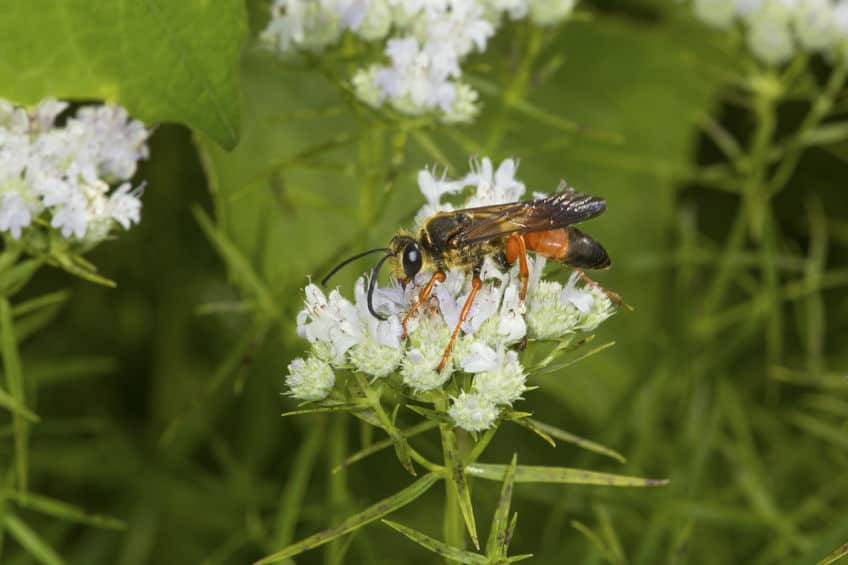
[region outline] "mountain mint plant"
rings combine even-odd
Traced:
[[[304,307],[297,316],[297,334],[311,346],[305,356],[290,361],[284,392],[302,403],[294,413],[347,412],[390,436],[382,447],[393,446],[401,465],[415,477],[421,467],[428,473],[405,489],[341,523],[346,526],[320,532],[263,559],[258,563],[276,563],[368,523],[415,499],[440,479],[447,481],[450,501],[445,508],[445,542],[393,522],[383,522],[433,552],[467,563],[506,563],[511,531],[506,518],[513,482],[547,482],[636,486],[658,486],[661,481],[558,467],[523,467],[514,460],[510,466],[476,462],[503,423],[513,423],[534,432],[553,445],[557,438],[618,459],[616,452],[531,418],[531,413],[514,410],[519,402],[532,397],[534,373],[557,369],[556,359],[569,355],[592,338],[590,333],[617,311],[606,290],[573,272],[564,283],[545,276],[546,259],[530,256],[527,297],[520,299],[521,283],[518,265],[505,271],[488,257],[479,276],[482,282],[447,361],[437,369],[472,286],[472,276],[463,269],[452,269],[406,320],[432,273],[421,272],[406,284],[392,280],[383,286],[363,275],[356,282],[350,300],[337,287],[326,292],[311,281],[304,289]],[[517,162],[507,158],[495,169],[490,158],[473,161],[469,174],[455,180],[426,168],[418,173],[418,185],[425,202],[414,219],[413,234],[432,215],[441,211],[514,202],[525,196],[525,184],[516,178]],[[504,481],[505,492],[494,517],[485,556],[464,549],[464,534],[450,525],[463,523],[474,547],[481,550],[468,483],[472,477]],[[413,436],[438,428],[441,438],[443,462],[433,462],[412,445]],[[351,463],[377,451],[372,447],[348,458]],[[421,418],[425,420],[401,428],[401,420]]]
[[[576,0],[442,0],[426,2],[419,0],[273,0],[271,20],[261,36],[265,44],[282,54],[294,52],[319,53],[343,40],[346,32],[364,43],[380,43],[383,57],[360,68],[350,78],[350,88],[361,101],[375,109],[387,106],[404,115],[436,114],[443,123],[470,122],[478,112],[478,93],[462,79],[462,62],[472,54],[485,52],[488,43],[506,18],[514,21],[528,19],[535,25],[549,27],[565,21],[572,13]]]

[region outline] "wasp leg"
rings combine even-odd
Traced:
[[[529,279],[529,270],[527,260],[527,255],[526,244],[523,235],[517,233],[513,233],[508,236],[506,244],[506,260],[509,264],[513,264],[517,258],[519,262],[519,272],[522,285],[520,295],[521,301],[524,301],[527,291]]]
[[[482,281],[478,272],[475,272],[472,281],[472,287],[468,297],[465,302],[459,316],[459,318],[441,358],[440,362],[436,369],[437,372],[441,372],[449,359],[452,350],[453,344],[458,335],[459,331],[469,312],[474,299],[476,295],[482,286]]]
[[[625,307],[631,310],[633,308],[624,303],[623,300],[619,294],[606,289],[586,275],[585,272],[580,269],[575,269],[575,271],[578,275],[578,277],[588,285],[596,287],[606,294],[612,301],[616,303],[618,307]]]
[[[436,282],[443,283],[446,277],[444,272],[440,271],[436,271],[422,290],[419,295],[418,301],[412,305],[402,320],[402,329],[403,329],[401,338],[404,339],[407,337],[407,323],[410,318],[417,310],[423,302],[427,300]]]

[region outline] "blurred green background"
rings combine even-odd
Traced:
[[[73,297],[48,327],[23,344],[24,366],[40,424],[32,428],[31,490],[127,522],[124,532],[68,522],[25,509],[15,511],[70,564],[248,563],[408,485],[409,479],[389,449],[331,478],[331,449],[357,450],[362,432],[356,420],[279,416],[296,405],[281,395],[286,363],[306,348],[293,330],[304,284],[346,253],[383,244],[421,205],[414,174],[428,164],[448,165],[456,176],[465,172],[470,154],[521,158],[519,176],[531,190],[550,192],[562,178],[580,190],[606,197],[609,212],[585,227],[609,249],[614,268],[596,278],[637,308],[620,313],[598,330],[597,343],[616,341],[615,347],[535,383],[541,386],[520,405],[543,420],[614,448],[629,459],[622,465],[565,444],[554,450],[524,429],[504,427],[483,459],[503,463],[516,451],[521,463],[558,465],[672,479],[668,487],[641,490],[520,484],[512,507],[520,514],[513,553],[534,553],[536,563],[814,563],[848,539],[848,397],[846,390],[848,200],[845,190],[847,143],[808,149],[787,188],[773,202],[774,229],[768,253],[778,265],[778,287],[763,278],[758,257],[763,245],[749,239],[732,258],[722,251],[741,203],[738,196],[698,183],[697,170],[722,158],[699,124],[710,114],[744,141],[753,127],[750,115],[728,97],[727,77],[742,66],[722,38],[686,18],[673,2],[584,2],[589,17],[567,23],[539,55],[523,108],[505,108],[501,89],[511,82],[516,45],[527,30],[506,26],[485,55],[468,61],[469,73],[483,93],[484,112],[473,126],[444,128],[409,135],[401,150],[391,147],[396,135],[348,112],[303,117],[292,112],[346,106],[337,89],[316,71],[285,64],[249,45],[242,60],[241,140],[231,153],[177,125],[160,125],[151,139],[151,157],[138,174],[148,182],[141,226],[98,248],[90,258],[119,288],[104,289],[55,271],[42,271],[25,295],[69,287]],[[432,563],[438,560],[384,526],[375,523],[353,536],[345,563]],[[253,287],[230,269],[207,235],[226,237],[254,270],[277,310],[274,318],[255,315],[241,302]],[[441,486],[396,514],[399,521],[440,537]],[[496,501],[499,484],[476,482],[472,493],[483,524]],[[710,283],[721,268],[730,274],[727,291],[713,310],[704,311]],[[34,559],[6,535],[1,563],[22,564]],[[12,457],[10,428],[5,412],[0,418],[0,462]],[[803,100],[780,106],[781,123],[796,124],[806,109]],[[331,554],[319,548],[295,559],[299,563],[331,562]],[[572,526],[575,520],[596,532],[602,548]],[[352,267],[335,281],[346,289],[360,272]],[[252,6],[252,33],[262,26],[261,6]],[[422,451],[439,449],[436,435],[421,439]],[[826,77],[828,67],[819,61],[813,76]]]

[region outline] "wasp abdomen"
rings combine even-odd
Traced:
[[[610,260],[606,251],[600,243],[578,229],[569,227],[545,231],[531,232],[523,235],[527,249],[543,256],[563,262],[573,267],[591,269],[603,269],[610,266]]]

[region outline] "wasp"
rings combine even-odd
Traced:
[[[483,285],[480,276],[485,258],[490,255],[505,270],[518,262],[521,283],[520,300],[525,299],[529,277],[527,251],[572,266],[588,284],[597,284],[584,274],[582,269],[607,269],[612,262],[603,246],[587,234],[571,226],[598,216],[606,210],[605,199],[568,189],[540,199],[469,208],[438,213],[425,220],[417,236],[402,232],[393,237],[387,247],[369,250],[346,259],[324,278],[322,285],[343,266],[368,254],[380,252],[386,253],[372,269],[367,296],[369,312],[378,319],[387,319],[373,308],[372,298],[378,275],[384,262],[388,261],[390,271],[404,285],[409,284],[420,271],[432,272],[430,279],[420,292],[417,300],[402,319],[403,337],[407,337],[407,321],[429,297],[435,285],[444,281],[448,270],[464,269],[472,275],[471,290],[461,310],[459,318],[436,370],[441,371],[449,359],[454,342],[477,294]],[[616,293],[605,291],[618,304],[623,303]]]

